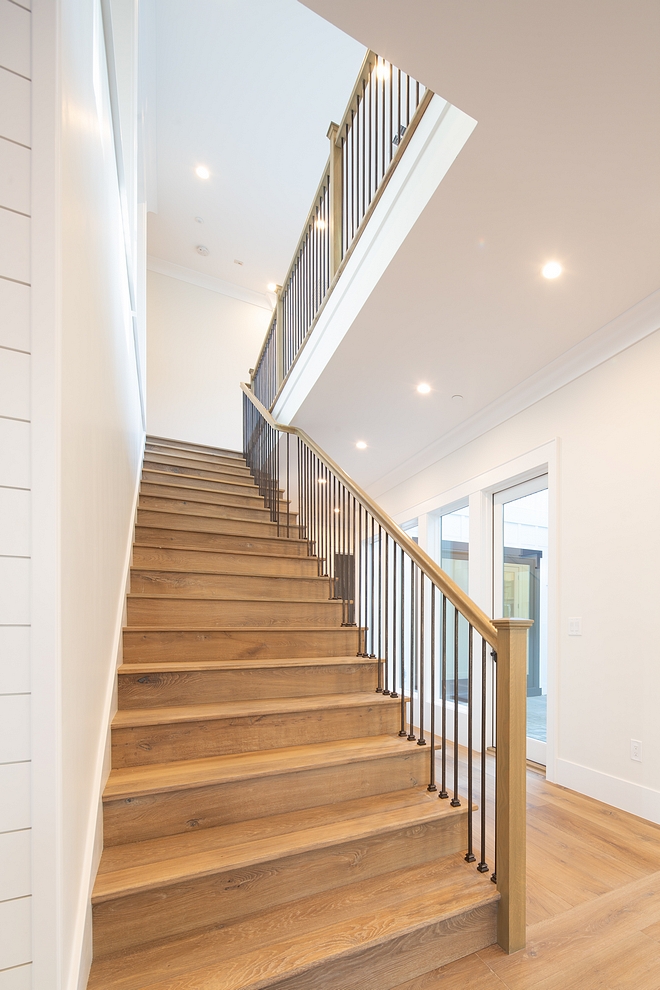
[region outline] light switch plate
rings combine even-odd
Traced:
[[[569,636],[582,636],[582,617],[569,617],[568,622],[568,632]]]

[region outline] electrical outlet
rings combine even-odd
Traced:
[[[630,757],[632,761],[642,762],[642,742],[638,740],[631,739],[630,744]]]
[[[569,636],[582,636],[582,617],[569,617],[568,622],[568,632]]]

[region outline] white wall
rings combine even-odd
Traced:
[[[24,4],[0,0],[0,989],[25,990],[30,986],[31,930],[30,696],[30,606],[29,597],[30,537],[30,211],[30,18],[29,1]]]
[[[32,415],[33,559],[32,604],[33,766],[33,981],[34,990],[72,990],[85,984],[91,951],[89,895],[99,849],[98,808],[106,767],[107,731],[113,696],[143,434],[119,190],[99,0],[33,0],[33,67]],[[130,245],[144,259],[144,246]]]
[[[242,446],[242,401],[239,382],[249,380],[249,369],[255,364],[271,314],[266,309],[190,283],[149,270],[147,274],[147,360],[148,432],[154,435],[237,450]]]
[[[660,721],[656,713],[660,690],[660,660],[655,618],[660,592],[660,516],[657,503],[660,486],[660,393],[657,382],[660,363],[660,330],[378,497],[382,506],[399,519],[416,516],[422,503],[446,492],[448,502],[458,489],[470,490],[471,479],[493,472],[505,476],[507,464],[556,439],[556,469],[550,476],[550,498],[556,513],[554,538],[556,547],[556,603],[555,710],[555,762],[547,767],[550,779],[660,823]],[[568,616],[582,616],[583,636],[568,636]],[[643,742],[643,763],[630,760],[630,738]]]

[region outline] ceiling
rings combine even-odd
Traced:
[[[660,10],[657,0],[602,0],[598,4],[568,0],[406,0],[306,0],[307,5],[405,70],[478,121],[477,127],[376,287],[295,420],[361,483],[369,486],[660,287],[660,60],[657,56]],[[551,258],[561,262],[565,272],[553,282],[542,278],[540,268]],[[433,386],[428,397],[415,392],[420,380]],[[358,438],[369,444],[365,452],[354,449]]]
[[[330,121],[341,117],[365,53],[363,46],[294,0],[157,0],[155,56],[157,212],[149,214],[148,253],[191,270],[261,292],[284,278],[329,152],[326,134]],[[193,170],[201,164],[210,170],[209,180],[198,179]],[[205,258],[195,251],[200,243],[210,250]]]

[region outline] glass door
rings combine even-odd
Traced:
[[[495,493],[493,497],[493,561],[494,617],[516,617],[533,619],[533,624],[528,633],[527,705],[527,758],[545,766],[546,758],[547,691],[547,611],[548,589],[548,507],[547,474],[531,481]]]

